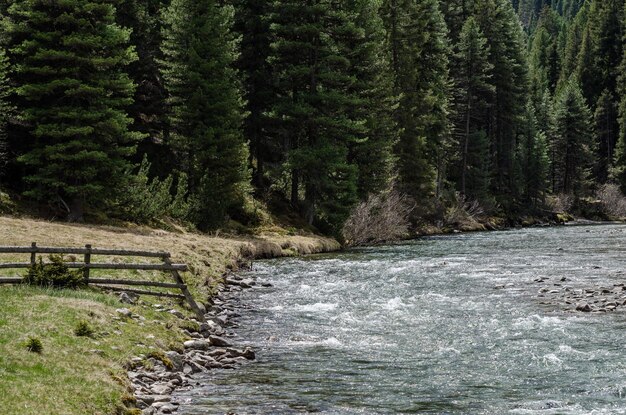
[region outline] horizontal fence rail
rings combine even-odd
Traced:
[[[135,264],[117,263],[113,264],[105,263],[95,263],[73,262],[66,262],[64,263],[68,268],[75,269],[100,269],[123,270],[146,270],[169,271],[179,271],[184,272],[189,270],[185,264],[173,264],[169,265],[155,264]],[[30,268],[33,264],[29,262],[19,263],[0,263],[0,269],[9,269]]]
[[[30,254],[30,262],[0,262],[0,269],[27,269],[37,265],[37,255],[50,254],[73,255],[83,255],[83,262],[77,262],[73,257],[71,262],[64,262],[68,268],[82,270],[84,280],[86,285],[93,285],[107,290],[131,292],[135,294],[174,298],[185,300],[200,320],[204,322],[204,316],[202,311],[195,301],[180,273],[188,271],[188,265],[172,263],[170,252],[164,252],[106,249],[94,248],[89,244],[83,248],[61,247],[39,247],[34,241],[30,247],[6,246],[0,246],[0,254]],[[170,283],[154,281],[102,278],[91,278],[90,270],[128,270],[169,272],[174,282]],[[156,258],[161,260],[162,264],[136,263],[113,263],[91,262],[93,256],[108,256],[131,257]],[[126,288],[122,289],[114,286],[138,286],[164,288],[181,290],[181,294],[174,294],[166,292],[151,291]],[[0,277],[0,284],[20,284],[25,281],[22,277]]]

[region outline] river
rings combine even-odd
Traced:
[[[257,262],[251,272],[274,286],[244,291],[236,343],[256,348],[258,360],[233,371],[213,371],[197,389],[180,394],[180,413],[186,415],[235,413],[240,414],[573,414],[626,414],[626,305],[611,313],[582,313],[559,301],[548,300],[539,292],[541,288],[572,289],[613,285],[626,282],[626,225],[556,227],[431,237],[400,245],[353,250],[338,254]]]

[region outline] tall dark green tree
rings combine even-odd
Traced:
[[[447,31],[443,17],[436,0],[384,0],[382,9],[392,58],[392,67],[395,77],[395,93],[401,96],[396,115],[397,122],[401,132],[396,150],[400,190],[419,201],[427,201],[441,188],[445,175],[445,167],[443,149],[450,132],[448,108],[449,87],[448,66],[449,47],[447,43]]]
[[[571,76],[576,72],[578,63],[578,58],[582,44],[585,30],[587,24],[589,13],[589,2],[585,2],[572,21],[567,28],[567,38],[564,52],[562,58],[560,82],[567,83]]]
[[[615,98],[607,89],[599,97],[594,115],[594,141],[597,149],[596,164],[594,167],[594,179],[599,183],[605,183],[609,178],[610,171],[614,160],[615,152],[615,148],[619,136],[618,115],[618,110]]]
[[[237,73],[233,67],[236,56],[235,45],[231,30],[233,13],[232,7],[219,5],[215,0],[173,0],[164,15],[163,52],[162,72],[169,97],[170,112],[169,117],[171,143],[182,169],[188,176],[192,203],[191,210],[192,220],[202,229],[213,229],[223,224],[227,216],[241,207],[247,188],[246,149],[241,129],[242,119],[242,105],[237,82]]]
[[[592,125],[592,115],[586,103],[580,87],[577,81],[573,80],[563,88],[556,100],[555,107],[555,142],[559,149],[553,162],[555,166],[556,178],[555,192],[560,193],[571,194],[578,198],[584,196],[589,189],[590,185],[591,171],[594,164],[594,147]]]
[[[144,133],[144,139],[139,143],[135,161],[140,162],[146,154],[150,159],[154,174],[165,177],[176,167],[172,163],[171,150],[167,144],[166,136],[167,132],[166,96],[158,62],[162,57],[161,49],[162,35],[162,11],[169,4],[169,0],[126,0],[117,2],[117,19],[120,25],[131,29],[130,42],[135,48],[139,58],[128,67],[128,72],[136,87],[133,104],[129,107],[129,114],[134,120],[133,129]]]
[[[489,104],[493,99],[495,88],[491,83],[491,73],[493,66],[489,61],[489,46],[474,17],[469,17],[463,26],[452,62],[454,80],[455,84],[454,90],[455,136],[458,140],[459,156],[455,162],[457,172],[456,177],[459,191],[463,194],[473,197],[484,197],[488,190],[489,178],[489,145],[486,133]],[[467,180],[469,175],[474,180]]]
[[[280,144],[277,139],[270,114],[273,100],[275,96],[274,73],[269,62],[272,41],[271,28],[271,20],[272,2],[265,0],[235,0],[235,30],[241,37],[240,52],[237,62],[237,66],[242,80],[246,114],[244,125],[244,134],[250,145],[250,164],[252,171],[253,183],[257,190],[266,190],[270,184],[266,175],[267,168],[279,164],[281,160]]]
[[[353,92],[354,79],[350,57],[347,53],[346,41],[359,35],[345,4],[324,0],[279,0],[274,3],[273,32],[274,37],[272,61],[278,78],[277,88],[278,94],[273,111],[282,139],[286,156],[285,173],[289,175],[290,198],[293,206],[300,209],[309,223],[313,223],[337,233],[357,199],[357,166],[348,160],[349,148],[359,140],[363,131],[363,120],[355,119],[352,107],[360,103],[360,97]]]
[[[621,64],[618,69],[619,71],[617,82],[618,110],[618,121],[619,135],[617,144],[615,150],[615,154],[613,162],[613,166],[610,172],[610,177],[620,185],[622,192],[626,193],[626,48],[623,47]],[[622,16],[623,22],[623,27],[626,27],[626,7]],[[626,33],[621,41],[626,45]]]
[[[622,56],[622,30],[621,19],[624,3],[620,0],[591,1],[588,18],[579,53],[577,75],[580,80],[584,95],[591,108],[595,109],[598,99],[605,89],[611,94],[615,94],[618,71]]]
[[[490,140],[493,170],[492,193],[500,198],[501,203],[504,207],[517,196],[514,161],[516,148],[516,137],[523,121],[522,115],[527,101],[528,87],[528,73],[522,29],[509,1],[503,0],[480,0],[476,13],[477,19],[490,47],[489,61],[493,65],[492,82],[496,90],[493,104],[490,108],[487,132]]]
[[[8,155],[7,131],[9,118],[11,110],[8,100],[10,92],[10,87],[8,81],[8,62],[4,50],[0,47],[0,180],[4,176]]]
[[[358,168],[358,179],[357,186],[359,197],[364,200],[370,193],[378,193],[386,190],[390,187],[395,163],[393,150],[398,138],[398,127],[395,121],[394,114],[398,99],[393,93],[393,77],[390,66],[390,56],[386,47],[384,26],[379,13],[379,2],[375,0],[354,0],[346,3],[350,8],[357,31],[357,35],[348,39],[345,45],[351,64],[350,70],[355,81],[350,88],[350,93],[358,97],[358,104],[354,108],[354,119],[365,121],[358,141],[350,145],[350,159]]]
[[[520,183],[521,193],[521,200],[525,206],[541,206],[548,190],[550,167],[547,138],[545,132],[538,128],[538,123],[535,114],[538,112],[530,101],[525,109],[523,128],[521,129],[518,143],[517,154],[517,162],[519,170],[519,174],[518,179]]]
[[[533,35],[529,59],[529,73],[531,84],[531,91],[536,103],[544,92],[547,88],[553,94],[555,90],[559,79],[561,65],[559,49],[559,36],[561,29],[561,22],[559,17],[554,10],[546,6],[542,12],[536,30]]]
[[[106,0],[50,2],[41,0],[16,0],[8,9],[9,19],[4,23],[9,40],[8,55],[13,68],[12,81],[16,86],[21,117],[32,137],[32,146],[19,159],[27,168],[26,195],[42,202],[57,200],[68,207],[70,219],[81,220],[85,207],[109,201],[115,196],[129,164],[127,160],[133,153],[139,134],[128,131],[132,121],[124,110],[131,104],[134,87],[125,70],[136,58],[134,50],[129,45],[129,32],[115,24],[115,9],[111,2]]]

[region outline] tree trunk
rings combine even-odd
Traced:
[[[73,222],[71,223],[80,222],[84,222],[84,199],[77,197],[72,200],[70,207],[69,208],[70,210],[67,217],[68,222]]]

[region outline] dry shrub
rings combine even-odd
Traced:
[[[444,223],[447,225],[455,225],[464,224],[469,222],[474,223],[479,221],[477,220],[485,215],[485,209],[483,208],[478,200],[469,200],[458,192],[455,195],[455,200],[453,206],[447,210],[444,219]]]
[[[571,195],[562,193],[548,197],[547,202],[547,206],[551,211],[559,213],[565,213],[569,211],[572,207],[574,203],[574,197]]]
[[[602,205],[603,207],[604,213],[612,217],[619,218],[626,218],[626,197],[621,192],[618,186],[614,184],[606,184],[597,191],[596,196]]]
[[[355,208],[343,227],[342,233],[347,245],[354,246],[369,244],[375,244],[403,239],[409,235],[410,215],[414,208],[413,204],[409,202],[409,198],[396,190],[393,190],[387,193],[374,195],[370,195],[367,200],[361,203]]]

